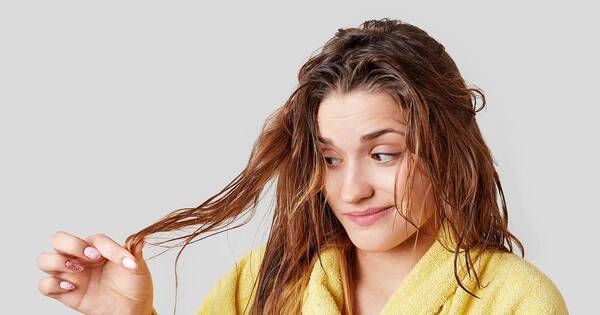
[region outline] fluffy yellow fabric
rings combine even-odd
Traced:
[[[477,299],[466,292],[457,283],[454,274],[454,253],[445,249],[437,240],[412,269],[389,299],[380,314],[384,315],[399,314],[568,314],[567,306],[560,292],[551,279],[529,262],[513,254],[507,253],[486,253],[475,264],[482,288],[478,288],[472,271],[470,277],[466,272],[464,261],[459,254],[459,274],[463,284],[481,299]],[[224,275],[210,291],[195,315],[220,314],[243,314],[248,301],[255,299],[252,287],[257,276],[259,267],[264,254],[265,244],[247,253],[228,273]],[[302,314],[341,314],[343,302],[343,292],[339,268],[334,249],[329,249],[321,253],[322,268],[318,261],[313,265],[309,282],[303,297]],[[451,249],[454,244],[452,239],[443,245]]]

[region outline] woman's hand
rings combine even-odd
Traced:
[[[143,258],[138,259],[124,248],[107,236],[102,234],[96,234],[84,240],[80,238],[62,231],[58,231],[51,238],[51,242],[56,252],[44,252],[38,257],[37,264],[39,269],[51,275],[39,281],[38,288],[44,295],[58,300],[70,308],[85,314],[143,314],[148,315],[152,313],[153,293],[153,287],[150,273],[142,255],[143,244],[136,247],[136,256]]]

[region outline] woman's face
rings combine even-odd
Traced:
[[[410,237],[417,229],[396,213],[400,209],[394,206],[394,178],[398,172],[397,198],[400,203],[408,175],[408,161],[405,135],[406,129],[406,116],[391,96],[385,93],[372,93],[361,91],[354,91],[343,95],[331,93],[321,102],[317,116],[319,132],[319,145],[327,163],[324,194],[330,207],[345,229],[350,239],[357,248],[367,251],[384,251],[394,248]],[[433,210],[431,193],[426,194],[430,183],[417,166],[414,170],[411,210],[407,213],[414,223],[420,227],[430,218]],[[369,218],[352,216],[348,213],[374,208],[385,208],[392,207],[388,210],[374,215]],[[405,199],[401,213],[407,216]],[[421,212],[424,202],[426,210]]]

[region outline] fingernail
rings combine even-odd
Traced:
[[[86,247],[84,250],[84,255],[89,258],[93,259],[97,259],[100,258],[101,255],[98,250],[92,247]]]
[[[71,283],[66,281],[61,281],[59,285],[62,289],[70,290],[74,289],[75,286]]]
[[[84,266],[82,265],[78,262],[77,261],[68,259],[65,263],[66,267],[70,270],[74,272],[80,272],[80,271],[84,270]]]
[[[129,269],[134,269],[138,266],[137,265],[134,260],[129,257],[124,257],[122,260],[122,262],[123,266]]]

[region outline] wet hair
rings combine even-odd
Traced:
[[[483,138],[475,118],[476,113],[485,107],[485,98],[481,89],[466,84],[455,63],[442,45],[423,30],[406,22],[386,18],[366,21],[358,27],[340,29],[299,69],[297,86],[284,104],[268,117],[252,149],[247,165],[226,187],[196,207],[175,210],[151,225],[128,237],[125,245],[130,251],[148,236],[156,233],[179,231],[184,228],[193,228],[193,232],[156,243],[148,242],[157,246],[179,240],[181,248],[176,259],[188,244],[247,223],[248,219],[233,227],[245,214],[253,218],[262,191],[269,182],[276,182],[274,211],[265,251],[254,287],[255,293],[253,302],[248,301],[244,314],[300,314],[303,293],[313,264],[320,259],[319,252],[334,247],[339,258],[344,292],[344,314],[353,314],[352,288],[354,284],[351,271],[355,263],[354,249],[346,232],[329,207],[323,192],[326,164],[318,146],[317,111],[322,100],[332,92],[345,93],[358,90],[388,93],[405,112],[407,119],[406,143],[412,171],[417,165],[429,179],[436,209],[432,216],[436,226],[448,221],[448,230],[442,231],[455,239],[455,279],[463,289],[473,295],[462,284],[456,270],[460,249],[467,268],[473,268],[472,250],[478,253],[493,251],[513,252],[513,241],[517,244],[524,258],[524,246],[508,229],[508,214],[504,195],[493,157]],[[403,197],[410,198],[411,185],[407,185]],[[407,183],[413,183],[411,170]],[[399,213],[412,224],[409,217]]]

